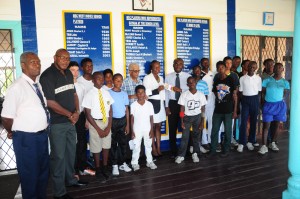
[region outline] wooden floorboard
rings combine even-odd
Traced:
[[[94,176],[82,176],[81,179],[89,182],[89,186],[82,188],[68,188],[69,193],[73,198],[90,199],[104,199],[108,198],[115,199],[123,198],[138,199],[146,199],[150,198],[165,199],[170,198],[175,199],[188,198],[213,199],[279,199],[286,188],[287,181],[289,174],[287,165],[288,159],[288,132],[282,132],[279,139],[280,153],[269,152],[266,156],[260,156],[257,152],[258,148],[253,151],[247,151],[246,148],[242,154],[232,150],[229,157],[223,158],[219,157],[209,158],[202,156],[199,163],[193,163],[190,156],[186,157],[185,161],[179,165],[174,163],[174,160],[169,158],[167,153],[156,162],[158,170],[151,170],[145,166],[145,160],[141,160],[141,168],[138,172],[127,173],[121,172],[119,177],[113,179],[104,184],[99,183]],[[10,188],[4,191],[0,186],[0,198],[10,198],[8,192],[16,191],[18,184],[15,182]],[[48,198],[53,198],[51,184],[49,184],[48,193]],[[15,176],[13,176],[9,182],[16,181]],[[1,184],[4,178],[0,176]],[[7,197],[2,197],[5,192]]]

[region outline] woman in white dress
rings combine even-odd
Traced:
[[[164,106],[165,94],[164,81],[163,77],[159,76],[160,70],[160,64],[157,60],[153,60],[150,64],[150,68],[151,70],[150,74],[144,77],[143,84],[144,85],[146,89],[146,93],[148,97],[148,101],[149,101],[153,104],[154,110],[154,126],[153,130],[154,136],[152,139],[152,153],[154,157],[160,156],[162,155],[160,147],[161,135],[161,123],[166,120],[166,115]]]

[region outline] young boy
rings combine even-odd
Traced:
[[[183,130],[182,135],[180,146],[178,153],[178,155],[175,160],[176,163],[179,164],[183,161],[185,156],[188,144],[190,131],[190,127],[193,127],[193,150],[192,158],[194,163],[199,162],[198,154],[200,156],[199,139],[199,134],[203,127],[204,115],[206,102],[206,98],[204,94],[196,89],[196,80],[192,77],[187,78],[187,85],[189,88],[189,90],[182,93],[178,101],[178,104],[181,105],[179,114],[181,119],[181,126]]]
[[[115,177],[119,175],[119,169],[129,173],[131,170],[126,163],[125,160],[127,145],[127,141],[126,136],[129,132],[129,111],[128,107],[129,103],[128,94],[124,91],[121,90],[122,85],[123,81],[123,77],[119,72],[113,76],[113,83],[114,87],[108,91],[115,101],[112,105],[113,110],[112,119],[112,125],[111,129],[112,133],[112,144],[110,153],[112,164],[112,173]],[[122,165],[118,168],[118,159]],[[118,153],[119,148],[122,154]]]
[[[289,82],[282,77],[282,73],[284,70],[282,63],[276,63],[274,66],[274,77],[271,76],[263,81],[262,86],[262,94],[264,102],[262,111],[263,115],[263,126],[262,141],[262,145],[258,153],[263,155],[268,152],[268,148],[266,147],[268,130],[269,130],[271,122],[274,122],[274,131],[272,135],[271,142],[269,145],[269,148],[274,151],[278,153],[279,149],[275,142],[277,138],[279,129],[279,122],[286,122],[286,113],[287,109],[286,104],[284,100],[285,95],[287,91],[290,87]]]
[[[104,83],[103,88],[107,90],[109,90],[113,88],[113,71],[110,69],[106,69],[103,71],[104,79]]]
[[[142,139],[144,139],[144,143],[145,147],[147,162],[146,166],[153,170],[157,168],[153,161],[152,153],[152,149],[153,125],[153,118],[154,112],[153,105],[149,102],[145,100],[146,95],[145,92],[145,88],[143,85],[139,85],[134,89],[137,97],[137,101],[133,102],[130,107],[131,113],[131,117],[132,139],[134,139],[135,146],[132,153],[132,160],[131,162],[133,170],[136,171],[140,169],[138,162],[140,153],[141,143]]]
[[[211,137],[211,146],[210,157],[216,153],[216,149],[218,141],[218,133],[222,122],[224,123],[225,131],[225,138],[223,148],[223,152],[222,157],[227,157],[231,146],[232,122],[232,118],[236,118],[237,103],[236,99],[236,86],[234,80],[230,75],[226,75],[226,71],[225,62],[219,61],[216,65],[218,73],[218,77],[215,80],[213,86],[213,91],[216,97],[215,104],[215,108],[213,116],[212,132]]]
[[[241,103],[242,107],[241,112],[241,124],[239,134],[239,144],[237,150],[239,152],[243,152],[244,146],[247,146],[248,150],[252,151],[256,142],[256,132],[257,118],[259,111],[259,95],[262,87],[261,78],[254,73],[257,67],[257,63],[254,61],[250,61],[247,70],[248,72],[240,78],[240,85],[239,89],[241,98]],[[246,138],[247,130],[247,122],[250,115],[250,129],[248,138],[248,142]]]
[[[90,150],[93,154],[95,165],[96,172],[96,176],[99,181],[103,183],[110,178],[111,174],[108,170],[107,165],[109,153],[109,149],[111,148],[111,135],[112,113],[112,105],[114,101],[108,91],[102,88],[104,81],[104,75],[100,72],[93,72],[93,80],[94,86],[84,97],[82,106],[84,107],[85,111],[86,117],[90,124],[89,126],[90,138]],[[100,153],[102,151],[103,162],[103,166],[100,170]]]

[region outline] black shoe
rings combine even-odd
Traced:
[[[217,156],[217,153],[215,152],[210,152],[204,155],[206,156],[204,157],[209,158],[213,158]]]
[[[54,199],[74,199],[72,197],[67,194],[64,195],[59,197],[54,197]]]
[[[81,187],[89,185],[88,184],[88,182],[82,181],[80,181],[80,180],[75,183],[76,184],[69,185],[66,187]]]
[[[103,166],[101,171],[102,171],[103,176],[107,179],[105,180],[108,180],[112,178],[112,174],[109,170],[107,166]]]
[[[229,153],[227,152],[223,152],[225,153],[221,153],[220,156],[220,157],[224,158],[229,156]]]
[[[103,175],[100,169],[96,169],[96,171],[95,176],[100,183],[106,183],[106,177],[104,176]]]

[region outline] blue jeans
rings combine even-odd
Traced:
[[[18,174],[20,178],[20,180],[22,191],[22,195],[23,199],[29,199],[46,198],[48,180],[49,172],[49,162],[48,139],[48,134],[46,130],[42,131],[29,133],[21,131],[13,131],[13,145],[16,158]]]

